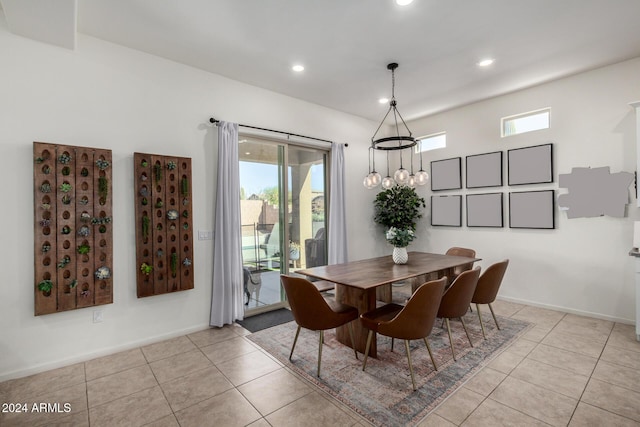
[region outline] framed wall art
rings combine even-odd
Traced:
[[[503,151],[467,156],[466,159],[466,188],[495,187],[503,185],[503,174],[502,170],[503,156]]]
[[[486,194],[466,194],[467,225],[469,227],[503,227],[503,193],[488,193]]]
[[[435,161],[431,161],[431,190],[434,191],[458,189],[462,189],[461,168],[461,157]]]
[[[509,192],[509,228],[554,229],[555,225],[554,215],[555,211],[555,201],[554,190],[544,190],[540,191],[518,192]]]
[[[454,195],[450,196],[431,196],[431,226],[447,226],[460,227],[462,224],[462,196],[458,195]]]
[[[553,171],[552,144],[545,144],[543,145],[533,146],[516,149],[508,150],[508,185],[518,185],[544,183],[549,183],[553,182]]]

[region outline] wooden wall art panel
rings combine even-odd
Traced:
[[[113,303],[113,250],[111,150],[34,142],[34,247],[35,315],[40,315],[105,304]]]
[[[135,199],[137,277],[137,296],[144,297],[194,288],[193,265],[192,194],[191,189],[191,159],[142,153],[134,153]]]

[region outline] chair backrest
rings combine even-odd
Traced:
[[[474,295],[472,299],[472,303],[483,304],[488,304],[494,302],[500,287],[507,268],[508,266],[509,260],[507,259],[489,266],[479,278]]]
[[[281,275],[281,281],[284,288],[294,318],[297,324],[307,329],[316,330],[326,329],[325,326],[328,322],[332,322],[335,314],[317,288],[309,281],[303,278],[284,275]]]
[[[457,247],[451,247],[446,251],[446,255],[459,256],[470,257],[475,258],[476,254],[475,250],[467,248]],[[456,276],[465,271],[471,270],[473,267],[473,263],[469,263],[461,266],[459,266],[454,269],[454,273]]]
[[[407,340],[420,339],[428,336],[432,329],[444,290],[448,278],[444,277],[440,279],[428,282],[417,288],[404,307],[394,318],[386,322],[381,323],[378,330],[381,334]]]
[[[472,298],[474,294],[480,273],[480,268],[476,267],[475,269],[466,271],[460,274],[454,281],[444,294],[442,298],[438,312],[438,317],[447,318],[455,318],[462,317],[468,311]]]

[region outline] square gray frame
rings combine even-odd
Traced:
[[[462,195],[451,195],[449,196],[431,196],[431,226],[443,226],[462,227]]]
[[[504,226],[503,213],[503,193],[468,194],[466,195],[467,227],[493,227],[500,228]]]
[[[466,169],[466,188],[497,187],[503,185],[503,151],[494,152],[467,156],[465,165]]]
[[[549,183],[553,182],[553,152],[552,148],[553,144],[549,143],[540,145],[508,150],[508,185],[518,185],[542,183]]]
[[[431,190],[436,191],[456,189],[462,189],[461,164],[461,157],[453,158],[435,161],[431,161]]]
[[[555,190],[539,190],[541,191],[517,192],[509,192],[509,228],[515,228],[546,229],[555,229]]]

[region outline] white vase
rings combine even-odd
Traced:
[[[408,254],[406,248],[407,247],[394,247],[392,258],[395,264],[406,264],[408,260]]]

